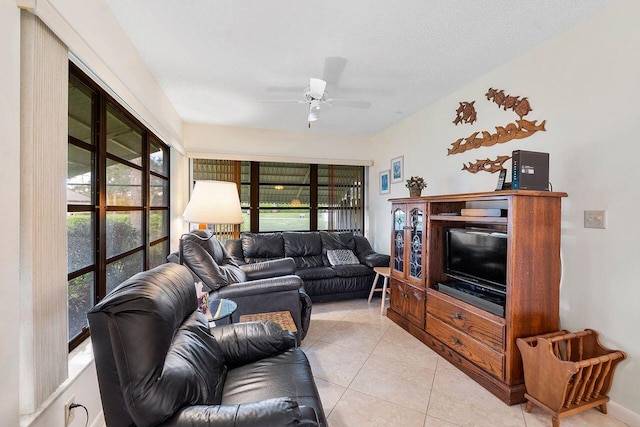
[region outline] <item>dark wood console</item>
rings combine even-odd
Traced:
[[[524,402],[524,383],[521,357],[516,345],[515,339],[559,330],[560,233],[561,213],[561,199],[567,193],[519,190],[434,196],[406,199],[391,199],[393,224],[391,243],[391,302],[386,316],[433,349],[509,405]],[[445,273],[444,234],[447,227],[474,227],[493,228],[507,233],[507,260],[506,301],[504,318],[438,291],[437,283],[449,280]],[[506,217],[451,216],[465,208],[484,208],[504,208]]]

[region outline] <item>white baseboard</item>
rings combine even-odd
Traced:
[[[96,417],[91,424],[91,426],[89,427],[106,427],[106,423],[104,417],[103,411],[100,411]]]
[[[608,414],[617,419],[625,423],[630,427],[640,427],[640,414],[635,413],[619,404],[610,400],[607,404],[607,410]]]

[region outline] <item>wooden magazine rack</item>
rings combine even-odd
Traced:
[[[522,356],[526,390],[525,397],[527,401],[526,411],[530,412],[533,404],[552,414],[552,427],[559,427],[559,419],[584,410],[598,406],[602,412],[606,414],[606,404],[609,400],[607,394],[611,386],[615,369],[618,363],[626,358],[625,352],[607,349],[599,343],[597,331],[588,329],[573,334],[565,330],[527,338],[518,338],[516,342]]]

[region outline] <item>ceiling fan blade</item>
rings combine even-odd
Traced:
[[[305,102],[298,99],[277,99],[275,100],[260,100],[257,102],[264,103],[269,103],[286,102],[290,102],[303,103]]]
[[[296,93],[300,93],[304,92],[305,88],[300,86],[296,87],[290,86],[292,87],[285,87],[287,86],[280,87],[277,86],[273,87],[267,87],[266,90],[267,92],[280,93],[290,93],[294,92]]]
[[[338,89],[341,94],[349,95],[364,96],[370,96],[368,95],[377,96],[390,96],[394,94],[394,91],[390,89],[378,88],[349,87],[344,87],[340,86]]]
[[[316,99],[321,99],[324,93],[324,92],[326,85],[326,81],[322,80],[323,79],[310,78],[310,88],[309,92],[312,97]]]
[[[325,60],[323,78],[328,84],[333,85],[337,84],[343,72],[347,62],[347,59],[342,57],[327,57]]]
[[[367,101],[360,101],[340,99],[331,99],[329,101],[332,106],[346,107],[362,109],[367,109],[371,107],[371,103]]]

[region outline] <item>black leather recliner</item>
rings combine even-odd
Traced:
[[[211,331],[203,314],[198,309],[193,277],[185,266],[169,263],[135,275],[115,289],[91,310],[88,315],[100,391],[106,423],[109,427],[142,426],[326,426],[326,419],[308,361],[303,351],[295,347],[295,336],[272,322],[253,322],[214,327]]]
[[[298,340],[301,341],[305,336],[309,328],[312,305],[312,301],[305,291],[302,280],[295,273],[295,263],[291,258],[286,258],[247,265],[239,266],[223,245],[214,237],[209,238],[211,234],[202,230],[196,230],[183,236],[183,264],[190,269],[196,280],[203,282],[204,289],[209,292],[209,299],[227,298],[237,302],[238,308],[232,318],[236,323],[241,315],[267,312],[286,311],[290,312],[298,330]],[[170,261],[179,263],[179,253],[169,255]]]

